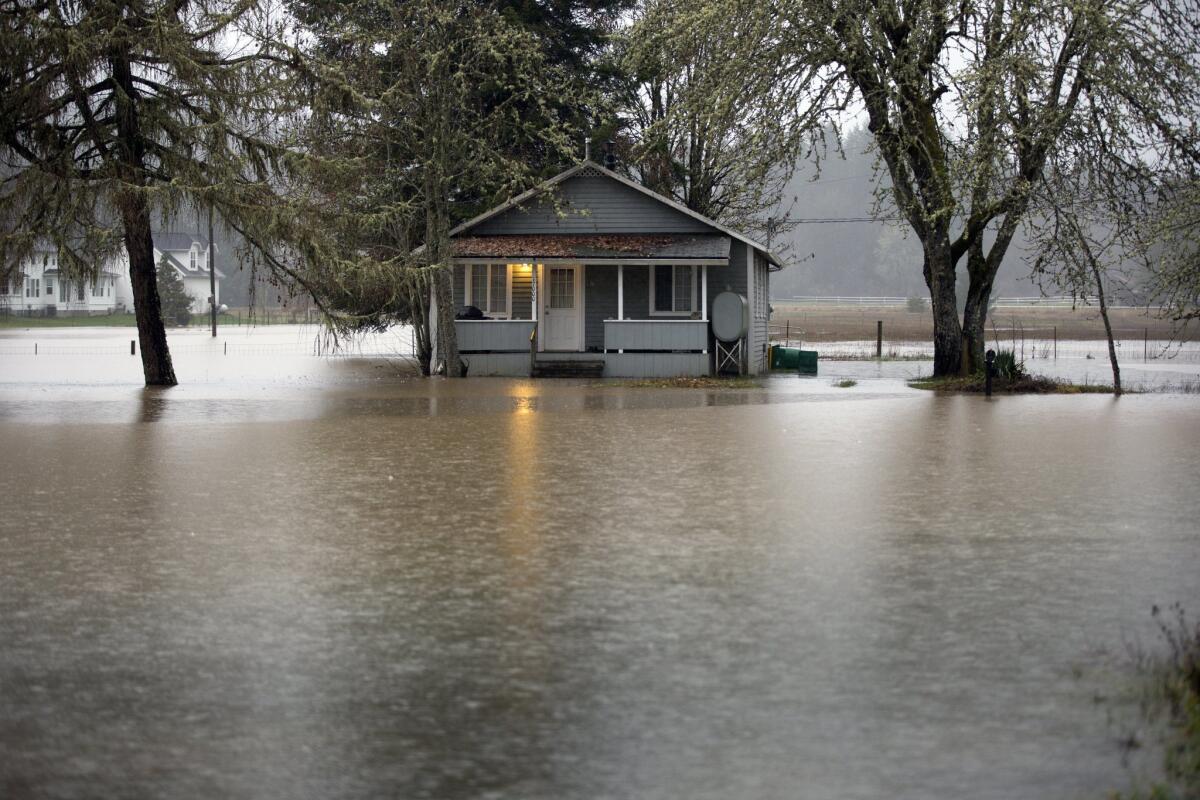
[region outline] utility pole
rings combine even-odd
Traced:
[[[210,274],[210,296],[212,337],[217,338],[217,324],[218,308],[216,292],[215,263],[215,250],[213,236],[213,211],[211,203],[208,209],[208,266]]]

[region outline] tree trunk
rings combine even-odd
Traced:
[[[128,258],[141,357],[146,386],[172,386],[177,384],[163,323],[155,269],[149,214],[144,195],[126,192],[119,202],[124,230],[124,237]]]
[[[145,185],[144,166],[145,144],[143,140],[136,103],[137,94],[129,62],[116,56],[111,62],[114,79],[122,91],[116,92],[117,139],[115,145],[118,151],[119,177],[126,188],[118,190],[116,201],[123,225],[145,381],[147,386],[172,386],[177,384],[167,342],[156,278],[149,210],[145,194],[139,188]]]
[[[929,241],[924,244],[925,272],[930,293],[934,328],[934,377],[958,375],[962,364],[962,328],[958,319],[955,289],[955,273],[949,243],[941,241]]]
[[[454,316],[455,312],[451,280],[451,268],[447,265],[436,270],[434,280],[434,290],[436,298],[439,355],[445,367],[445,376],[450,377],[464,377],[465,371],[458,349]]]
[[[432,374],[433,350],[430,327],[430,290],[423,272],[411,277],[410,281],[405,284],[406,303],[409,317],[413,330],[414,355],[422,375],[427,377]]]
[[[1114,395],[1120,396],[1122,391],[1119,366],[1103,285],[1101,272],[1096,260],[1089,251],[1088,256],[1092,272],[1096,283],[1097,295],[1101,316],[1105,326],[1109,356],[1113,375],[1113,383]]]
[[[982,371],[985,367],[986,328],[987,312],[995,273],[989,269],[981,246],[968,251],[968,267],[969,281],[962,330],[963,341],[962,350],[962,374],[969,375]]]

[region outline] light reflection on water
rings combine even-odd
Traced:
[[[897,372],[841,391],[829,380],[774,379],[761,391],[652,390],[558,382],[409,380],[365,362],[320,362],[320,368],[150,391],[128,385],[6,384],[0,388],[0,497],[0,795],[352,797],[1053,798],[1102,796],[1129,783],[1107,714],[1123,678],[1115,668],[1129,640],[1149,640],[1149,606],[1179,600],[1198,609],[1200,403],[1188,396],[943,398],[905,388]]]

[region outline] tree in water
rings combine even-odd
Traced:
[[[726,87],[744,87],[768,113],[758,118],[784,126],[793,142],[861,109],[890,182],[890,200],[921,242],[923,275],[930,292],[934,320],[935,376],[975,371],[982,365],[986,311],[996,273],[1019,225],[1039,222],[1033,206],[1035,191],[1051,161],[1105,151],[1131,175],[1145,165],[1194,160],[1200,135],[1200,14],[1194,0],[1090,0],[1067,4],[1056,2],[869,2],[865,0],[785,0],[768,4],[747,0],[705,0],[694,4],[661,4],[667,56],[683,58],[696,40],[720,40],[733,20],[741,33],[727,45],[721,73],[712,77]],[[956,267],[965,262],[968,287],[962,317],[956,311]]]
[[[154,263],[151,227],[155,214],[168,221],[189,208],[213,208],[223,224],[238,232],[277,279],[303,288],[302,257],[317,257],[314,218],[279,194],[297,154],[286,146],[284,135],[298,107],[293,78],[304,66],[284,40],[285,23],[254,3],[237,0],[119,0],[109,3],[87,3],[74,0],[7,0],[0,28],[0,155],[4,159],[3,188],[0,192],[0,270],[14,271],[39,243],[49,242],[58,250],[60,267],[73,281],[94,277],[106,257],[123,247],[128,257],[143,368],[146,385],[174,385],[176,380],[164,330],[162,305]],[[289,262],[272,253],[284,241],[296,258]]]
[[[455,339],[450,232],[454,225],[531,186],[548,171],[558,171],[581,151],[583,131],[577,126],[594,97],[577,66],[587,62],[598,37],[572,16],[549,18],[526,4],[425,0],[394,4],[297,0],[291,6],[314,43],[310,57],[321,65],[322,76],[307,129],[308,149],[317,156],[309,174],[313,195],[326,211],[324,218],[338,238],[342,255],[315,274],[314,283],[346,322],[376,328],[401,320],[414,326],[418,362],[426,375],[439,367],[431,362],[434,346],[447,376],[464,374]],[[621,3],[595,3],[601,10]],[[570,12],[573,3],[554,6]]]

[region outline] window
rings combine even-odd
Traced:
[[[103,297],[103,285],[98,281],[92,285],[92,297]]]
[[[197,263],[198,257],[197,248],[193,245],[189,255],[189,264],[188,269],[191,271],[197,271]]]
[[[687,316],[698,310],[699,304],[697,297],[698,285],[698,267],[686,266],[654,265],[650,289],[650,315],[666,315]]]
[[[25,290],[25,297],[30,298],[38,298],[40,295],[40,279],[31,279],[26,281]]]
[[[76,287],[77,291],[77,297],[78,301],[85,301],[85,287],[84,283],[80,282]]]
[[[755,284],[753,296],[754,300],[753,310],[755,320],[767,320],[769,313],[769,304],[768,300],[769,294],[768,284],[769,280],[769,273],[766,261],[756,253],[754,274]]]
[[[504,264],[473,264],[468,267],[468,277],[465,287],[464,304],[477,307],[488,316],[508,317],[508,266]]]
[[[46,296],[53,296],[54,292],[53,283],[53,279],[47,278],[46,281]]]

